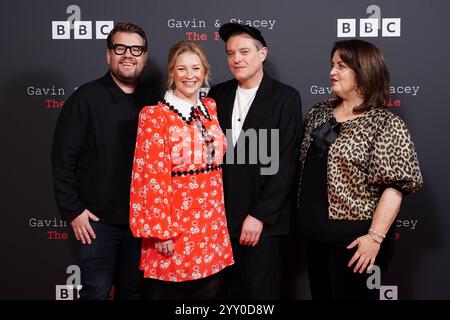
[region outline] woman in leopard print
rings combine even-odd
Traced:
[[[368,288],[366,268],[379,267],[383,276],[394,250],[394,244],[392,223],[397,215],[404,195],[417,191],[423,183],[415,148],[404,122],[384,106],[389,97],[389,73],[381,53],[374,45],[362,40],[347,40],[336,42],[331,52],[331,69],[330,76],[333,91],[337,98],[323,101],[313,106],[306,116],[300,159],[300,177],[298,193],[300,229],[306,240],[306,255],[312,295],[312,299],[377,299],[378,290]]]

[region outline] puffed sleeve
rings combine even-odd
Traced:
[[[160,106],[153,106],[142,109],[139,118],[136,144],[133,165],[130,193],[130,227],[134,236],[144,238],[156,238],[165,240],[176,237],[183,231],[177,221],[173,221],[171,210],[171,196],[172,192],[171,183],[171,172],[172,166],[171,157],[171,153],[169,149],[169,138],[166,132],[166,124]]]
[[[414,145],[411,139],[409,132],[404,123],[399,117],[392,115],[387,117],[383,125],[379,128],[377,136],[374,141],[374,145],[369,168],[369,183],[371,184],[394,188],[405,194],[413,193],[419,190],[423,184],[423,179],[421,174],[418,160]]]

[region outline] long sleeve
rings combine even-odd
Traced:
[[[67,101],[62,109],[56,126],[51,155],[53,176],[54,190],[57,205],[63,218],[69,221],[83,212],[86,208],[81,200],[78,192],[76,174],[77,165],[83,149],[87,136],[89,120],[89,113],[87,107],[87,102],[83,100],[82,95],[75,92]]]
[[[404,194],[416,192],[422,186],[423,181],[415,148],[408,131],[404,123],[399,117],[391,116],[386,121],[380,130],[378,135],[375,140],[369,168],[369,183],[397,189]]]
[[[297,163],[301,132],[302,123],[301,102],[299,94],[295,91],[290,94],[286,99],[282,111],[282,118],[279,125],[280,131],[279,142],[279,165],[278,172],[273,175],[269,175],[265,177],[265,183],[260,193],[249,213],[258,219],[270,225],[276,225],[281,208],[290,194],[294,195],[295,182],[297,175]]]
[[[165,240],[176,237],[183,231],[176,221],[173,221],[171,209],[171,196],[172,192],[171,183],[171,173],[172,169],[171,152],[169,145],[169,137],[166,128],[167,125],[160,106],[144,107],[139,116],[137,138],[133,166],[130,194],[130,226],[134,236],[144,238],[156,238]]]

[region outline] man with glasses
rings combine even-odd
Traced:
[[[57,205],[62,215],[71,225],[78,243],[79,264],[81,269],[81,284],[80,299],[98,300],[107,299],[114,279],[116,284],[115,299],[138,299],[142,297],[141,288],[142,273],[139,269],[140,253],[140,241],[132,236],[129,226],[129,192],[138,118],[139,113],[143,106],[156,104],[159,97],[155,90],[143,87],[138,81],[148,59],[146,34],[142,28],[130,23],[118,23],[107,37],[106,59],[110,69],[103,77],[79,87],[66,102],[60,114],[56,127],[52,151],[52,161],[54,188]]]

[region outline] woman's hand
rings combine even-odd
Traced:
[[[349,262],[347,267],[351,267],[356,262],[357,262],[352,272],[357,272],[361,273],[365,271],[366,268],[369,264],[369,269],[374,265],[376,257],[378,253],[380,248],[380,244],[375,241],[367,234],[360,237],[353,241],[346,249],[351,249],[357,246],[357,249],[353,256]]]
[[[155,247],[158,252],[159,253],[164,256],[166,257],[170,257],[173,256],[174,252],[174,245],[173,240],[163,240],[155,239]]]

